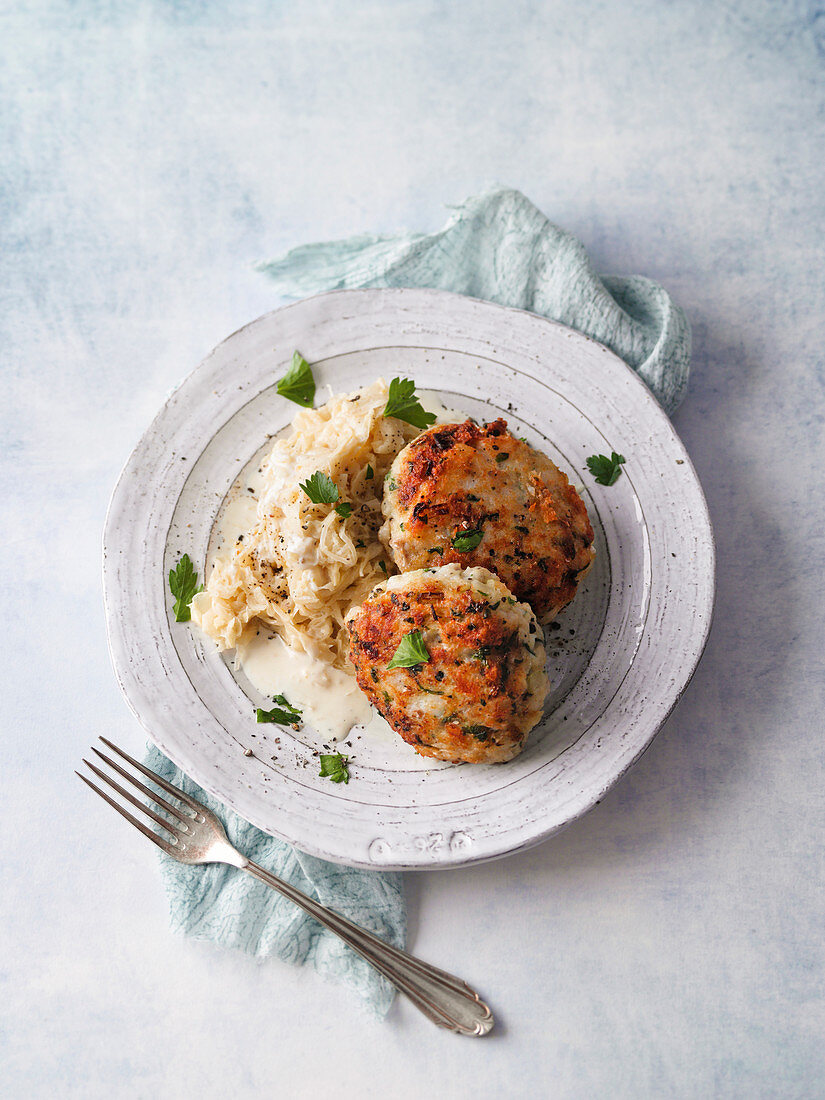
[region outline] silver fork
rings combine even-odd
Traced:
[[[161,815],[88,760],[83,761],[96,776],[168,834],[169,839],[140,821],[83,774],[75,772],[82,780],[164,852],[182,863],[191,864],[225,863],[247,872],[292,901],[317,921],[338,936],[411,1000],[416,1007],[438,1026],[465,1035],[484,1036],[492,1030],[494,1022],[491,1010],[465,982],[402,951],[319,903],[247,858],[230,844],[222,824],[214,814],[193,798],[150,770],[102,736],[101,741],[113,752],[182,805],[173,805],[96,748],[91,749],[106,765],[159,807],[167,817]]]

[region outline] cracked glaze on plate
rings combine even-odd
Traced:
[[[311,854],[355,866],[406,869],[454,866],[489,859],[536,844],[592,807],[650,743],[687,684],[699,660],[710,626],[714,589],[714,542],[704,497],[688,456],[664,413],[636,375],[612,353],[579,333],[524,312],[439,291],[380,289],[327,293],[269,313],[229,337],[172,393],[129,459],[111,499],[104,540],[104,589],[111,656],[124,696],[154,742],[201,785],[248,820]],[[313,750],[323,747],[312,730],[256,725],[253,709],[265,699],[189,624],[175,624],[166,575],[185,551],[202,571],[214,524],[227,497],[272,435],[287,428],[297,408],[274,392],[297,347],[313,365],[320,404],[329,391],[349,391],[383,377],[405,376],[478,419],[505,415],[513,431],[545,451],[580,486],[595,530],[597,557],[576,598],[547,632],[551,690],[543,719],[516,760],[500,765],[448,765],[422,759],[399,740],[352,733],[344,750],[353,756],[349,785],[321,780]],[[614,450],[628,460],[614,487],[599,487],[586,469],[586,456]]]

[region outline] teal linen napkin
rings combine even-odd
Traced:
[[[552,223],[518,191],[497,189],[467,200],[458,207],[443,230],[430,235],[410,234],[391,238],[363,235],[343,241],[300,246],[282,258],[259,265],[283,297],[298,298],[330,289],[366,287],[433,287],[529,310],[571,326],[611,348],[641,376],[669,414],[674,411],[684,396],[689,372],[690,334],[685,316],[662,287],[644,277],[598,277],[581,243]],[[226,867],[190,868],[163,857],[162,869],[174,930],[259,955],[273,955],[296,964],[311,961],[322,974],[352,983],[376,1015],[384,1015],[392,1001],[393,989],[352,952],[288,902],[252,878]],[[147,765],[215,810],[225,823],[230,838],[241,851],[321,901],[401,947],[405,943],[405,915],[401,879],[397,874],[349,869],[307,856],[250,825],[205,794],[154,747],[146,758]]]
[[[687,386],[690,357],[690,330],[684,314],[660,285],[642,276],[618,277],[596,275],[582,243],[547,219],[523,194],[511,189],[494,189],[460,203],[443,229],[430,235],[409,234],[393,237],[362,235],[342,241],[304,245],[258,267],[275,282],[276,290],[287,298],[299,298],[331,289],[369,287],[416,287],[439,288],[531,311],[575,328],[610,348],[640,375],[670,415],[680,404]]]

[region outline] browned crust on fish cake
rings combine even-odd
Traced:
[[[580,579],[593,561],[593,531],[583,502],[567,478],[550,459],[510,433],[502,418],[481,427],[469,420],[459,424],[436,425],[418,436],[401,452],[392,467],[385,490],[385,513],[389,518],[389,544],[400,570],[405,570],[456,562],[466,566],[480,565],[496,573],[518,599],[529,602],[542,622],[550,619],[574,597]],[[461,553],[452,544],[457,535],[480,528],[484,532],[478,547]]]
[[[360,687],[392,727],[422,755],[460,762],[495,762],[509,759],[519,751],[530,725],[523,720],[524,701],[530,696],[527,673],[529,666],[513,615],[513,600],[502,611],[468,587],[447,589],[435,580],[407,592],[383,591],[369,597],[349,623],[350,657]],[[404,637],[415,630],[423,631],[430,660],[410,668],[387,668]],[[433,713],[422,713],[409,705],[424,695],[432,695]],[[539,642],[537,627],[532,640]]]

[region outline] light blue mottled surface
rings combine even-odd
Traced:
[[[808,0],[585,3],[280,3],[32,2],[0,12],[0,301],[4,660],[0,752],[3,820],[0,971],[2,1091],[12,1097],[234,1097],[559,1098],[805,1098],[823,1095],[823,717],[822,604],[825,445],[824,280],[825,14]],[[278,303],[254,263],[309,241],[440,229],[451,205],[500,179],[517,188],[585,244],[597,272],[641,273],[665,286],[689,317],[694,342],[689,393],[674,418],[707,492],[720,552],[716,617],[708,649],[685,697],[645,756],[591,814],[537,849],[478,868],[407,876],[411,948],[465,976],[490,995],[502,1027],[478,1045],[432,1030],[399,1000],[382,1024],[365,1017],[349,992],[302,969],[171,936],[154,853],[70,774],[93,737],[104,732],[138,753],[145,739],[120,698],[106,654],[99,579],[100,534],[109,491],[126,456],[168,390],[226,334]]]

